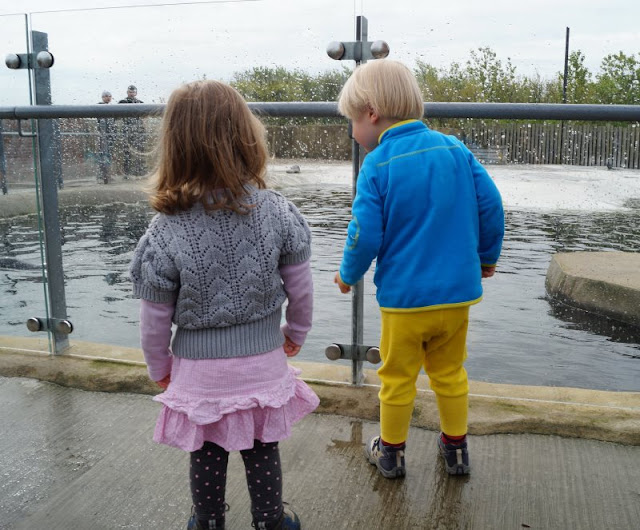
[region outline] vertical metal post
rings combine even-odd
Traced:
[[[563,103],[567,103],[567,97],[568,75],[569,49],[569,40],[570,28],[566,26],[565,50],[564,64],[563,87]]]
[[[357,351],[358,345],[363,344],[363,306],[364,282],[362,278],[354,286],[352,292],[352,347],[354,352]],[[356,25],[355,38],[356,46],[360,46],[360,50],[356,50],[356,57],[361,57],[354,62],[356,62],[356,67],[367,60],[362,60],[362,42],[368,42],[368,23],[366,18],[362,16],[356,16]],[[358,174],[364,157],[363,150],[356,140],[352,138],[353,180],[352,198],[355,198]],[[353,357],[352,362],[352,375],[351,382],[355,385],[361,385],[364,379],[363,368],[363,361]]]
[[[363,344],[363,306],[364,280],[360,279],[353,287],[352,292],[352,351],[357,351],[358,345]],[[356,190],[357,178],[361,164],[361,147],[354,139],[352,142],[353,180],[352,197],[355,197]],[[355,385],[361,385],[364,379],[363,368],[363,361],[354,357],[352,360],[352,373],[351,382]]]
[[[2,191],[2,194],[6,195],[8,192],[6,177],[6,164],[4,150],[3,124],[1,119],[0,122],[0,187]]]
[[[566,26],[565,49],[564,65],[563,84],[563,104],[567,103],[568,72],[569,66],[569,40],[570,28]],[[565,122],[563,119],[561,122],[560,154],[560,164],[564,164],[564,158],[565,150],[564,146],[565,128]]]
[[[332,344],[324,351],[328,358],[334,360],[343,358],[352,360],[352,384],[358,386],[362,385],[364,380],[363,369],[363,358],[374,364],[380,363],[379,351],[377,347],[367,347],[363,345],[363,306],[364,284],[362,279],[352,287],[352,340],[350,345]],[[327,53],[333,60],[355,60],[356,67],[370,59],[378,59],[386,57],[389,52],[389,46],[385,41],[368,42],[368,23],[365,16],[356,16],[355,42],[342,42],[332,41],[327,48]],[[352,199],[356,197],[357,180],[365,152],[352,136],[352,160],[353,166],[352,189]],[[350,132],[352,125],[350,121],[349,126]]]
[[[60,134],[58,121],[50,119],[37,119],[38,150],[40,166],[39,176],[41,185],[42,212],[44,228],[45,251],[50,319],[67,320],[67,312],[61,246],[61,231],[59,219],[58,186],[62,185],[60,174]],[[49,68],[33,68],[36,105],[52,105]],[[48,38],[46,33],[32,31],[33,54],[37,55],[40,51],[48,51]],[[52,331],[54,339],[54,353],[59,354],[69,347],[68,334]]]

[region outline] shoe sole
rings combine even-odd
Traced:
[[[373,458],[368,449],[368,447],[364,447],[364,452],[367,459],[370,464],[376,466],[378,470],[383,477],[392,479],[395,478],[403,478],[406,474],[406,469],[402,468],[394,468],[391,470],[386,470],[379,465],[377,459]]]
[[[463,463],[457,463],[453,466],[449,466],[446,457],[444,448],[439,444],[438,445],[439,451],[444,463],[446,470],[448,474],[457,476],[462,475],[470,475],[470,465],[466,465]]]
[[[463,464],[457,465],[453,467],[448,467],[445,462],[445,467],[448,474],[453,475],[459,476],[462,475],[469,475],[470,473],[470,466],[464,466]]]

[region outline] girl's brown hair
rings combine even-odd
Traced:
[[[152,190],[150,200],[151,206],[160,213],[173,214],[190,208],[197,203],[202,203],[208,209],[224,208],[245,214],[249,205],[242,203],[242,199],[247,193],[245,185],[252,184],[259,188],[266,188],[264,178],[268,155],[264,126],[252,113],[242,96],[232,87],[218,81],[196,81],[182,86],[172,92],[165,110],[159,142],[157,146],[157,163],[151,179]]]

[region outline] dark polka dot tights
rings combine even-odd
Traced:
[[[256,528],[261,521],[267,529],[276,525],[282,514],[282,478],[278,442],[266,443],[256,440],[252,449],[240,451],[244,463],[246,477],[251,503],[251,511]],[[224,526],[226,476],[229,453],[221,447],[211,442],[205,442],[201,449],[191,453],[190,476],[190,484],[193,502],[197,518],[202,528],[209,528],[209,520],[215,520],[218,528]]]

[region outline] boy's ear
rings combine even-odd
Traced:
[[[380,118],[379,114],[370,106],[368,104],[367,109],[368,117],[369,117],[371,124],[375,125],[379,120]]]

